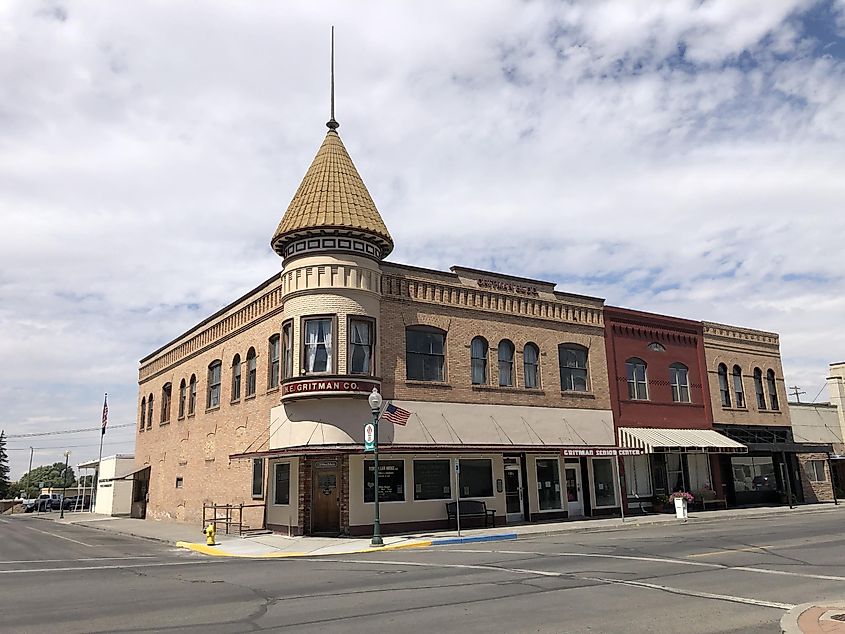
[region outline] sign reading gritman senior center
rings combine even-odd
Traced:
[[[381,383],[367,380],[360,380],[346,376],[342,377],[329,377],[289,380],[282,384],[282,399],[288,399],[313,396],[352,396],[361,395],[366,396],[370,394],[374,388],[379,389]]]
[[[583,448],[565,448],[561,450],[561,454],[566,457],[595,457],[632,456],[644,454],[644,450],[640,448],[614,447],[585,447]]]

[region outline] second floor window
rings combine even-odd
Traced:
[[[485,385],[488,383],[487,374],[488,352],[488,343],[484,338],[479,336],[474,338],[471,342],[471,380],[473,385]]]
[[[755,367],[753,377],[758,410],[766,410],[766,402],[763,384],[762,371],[760,368],[756,368]]]
[[[292,322],[284,323],[282,330],[282,353],[283,357],[282,361],[284,378],[289,378],[293,376],[293,326]]]
[[[779,411],[779,403],[777,395],[777,388],[774,370],[769,369],[767,372],[767,381],[771,410]]]
[[[219,406],[220,402],[221,380],[222,368],[222,362],[218,360],[211,363],[208,369],[208,376],[207,399],[206,408],[210,408]]]
[[[241,364],[241,357],[237,354],[233,357],[232,368],[232,378],[231,401],[238,401],[241,397],[241,375],[242,371]]]
[[[349,323],[348,343],[349,347],[348,354],[348,370],[349,374],[365,375],[374,374],[373,359],[373,324],[370,320],[358,319],[351,319]]]
[[[146,417],[146,397],[142,397],[140,415],[140,430],[143,431],[145,427]]]
[[[279,386],[280,375],[280,336],[277,334],[270,337],[268,344],[268,390]]]
[[[192,375],[190,379],[189,388],[188,415],[192,415],[195,413],[197,392],[197,380],[195,375]]]
[[[675,363],[670,366],[669,373],[672,392],[672,398],[673,402],[677,402],[690,403],[690,398],[688,368],[683,364],[679,363]]]
[[[305,320],[304,363],[306,374],[325,373],[331,373],[333,368],[332,343],[332,319],[327,318]]]
[[[256,392],[256,370],[257,366],[255,349],[251,347],[248,351],[246,359],[247,359],[247,374],[246,393],[246,397],[254,396]]]
[[[498,346],[498,357],[499,385],[505,387],[514,386],[513,368],[514,348],[513,343],[508,340],[502,340]]]
[[[626,361],[626,371],[628,387],[628,398],[634,400],[648,400],[647,379],[647,367],[644,361],[638,358],[631,358]]]
[[[434,328],[418,326],[406,328],[406,375],[408,380],[434,381],[439,382],[444,381],[445,355],[445,345],[446,335],[444,331]]]
[[[580,346],[563,344],[559,346],[559,360],[561,383],[561,391],[579,391],[586,392],[588,389],[587,349]]]
[[[178,414],[179,420],[185,416],[186,403],[187,399],[187,388],[186,383],[183,378],[180,383],[179,393]]]
[[[730,390],[728,380],[728,372],[725,364],[720,364],[718,367],[718,377],[722,406],[725,407],[731,407],[731,401]]]
[[[736,407],[741,408],[745,408],[744,390],[743,385],[741,368],[737,365],[734,365],[732,373],[733,378],[734,394]]]
[[[148,429],[152,427],[154,406],[153,405],[154,399],[152,393],[148,397],[147,423],[147,427]]]
[[[540,385],[539,382],[539,350],[537,346],[531,342],[525,345],[523,353],[524,369],[524,387],[528,389],[538,389]]]
[[[167,383],[163,386],[162,391],[161,418],[160,422],[165,423],[170,421],[171,400],[172,392],[172,387],[171,383]]]

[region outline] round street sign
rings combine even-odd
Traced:
[[[370,444],[374,443],[375,437],[375,429],[373,424],[370,423],[365,426],[364,432],[365,436],[365,443]]]

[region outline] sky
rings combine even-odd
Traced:
[[[281,270],[268,242],[324,136],[329,107],[329,32],[336,26],[336,112],[341,135],[397,244],[389,260],[440,269],[456,264],[556,282],[559,290],[605,298],[608,304],[779,332],[787,385],[800,385],[804,400],[825,400],[828,363],[845,360],[845,277],[841,239],[845,221],[845,0],[594,0],[587,2],[376,2],[263,3],[142,1],[127,3],[4,0],[0,5],[0,425],[8,436],[99,427],[105,392],[111,408],[103,455],[133,451],[139,359]],[[67,448],[72,465],[97,457],[99,432],[8,439],[13,478],[27,470],[32,446],[35,466],[61,460]]]

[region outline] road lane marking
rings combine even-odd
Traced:
[[[132,570],[140,568],[194,565],[207,565],[213,563],[223,563],[228,560],[223,559],[200,559],[193,561],[164,562],[146,563],[142,563],[131,565],[78,566],[74,567],[43,568],[14,570],[0,570],[0,575],[30,574],[33,573],[49,573],[72,572],[96,570]]]
[[[154,555],[146,555],[142,556],[108,557],[94,557],[71,559],[52,559],[30,560],[18,560],[0,561],[0,565],[23,564],[46,563],[61,563],[74,562],[97,561],[126,560],[148,559],[157,557]]]
[[[615,555],[600,553],[544,553],[529,551],[467,549],[454,552],[469,552],[493,554],[526,554],[550,557],[577,557],[628,560],[680,565],[725,570],[785,576],[792,576],[802,578],[837,581],[845,581],[845,576],[839,576],[797,572],[744,566],[732,566],[723,564],[667,558],[624,555]]]
[[[54,537],[75,543],[88,547],[97,547],[94,545],[90,544],[64,536],[53,533],[28,526],[24,526],[24,528]]]
[[[749,552],[764,551],[769,548],[773,548],[776,546],[753,546],[753,547],[730,549],[698,553],[687,555],[689,557],[705,557],[719,555],[730,554],[742,552]]]
[[[643,582],[600,577],[594,577],[570,573],[520,568],[511,568],[500,566],[476,564],[444,564],[421,562],[376,560],[325,559],[321,557],[304,559],[311,562],[329,561],[337,563],[351,563],[371,565],[382,565],[479,570],[490,572],[501,572],[534,576],[561,577],[595,582],[607,585],[625,585],[680,595],[713,600],[718,600],[783,610],[791,610],[796,605],[732,595],[725,595],[691,590],[675,587]]]

